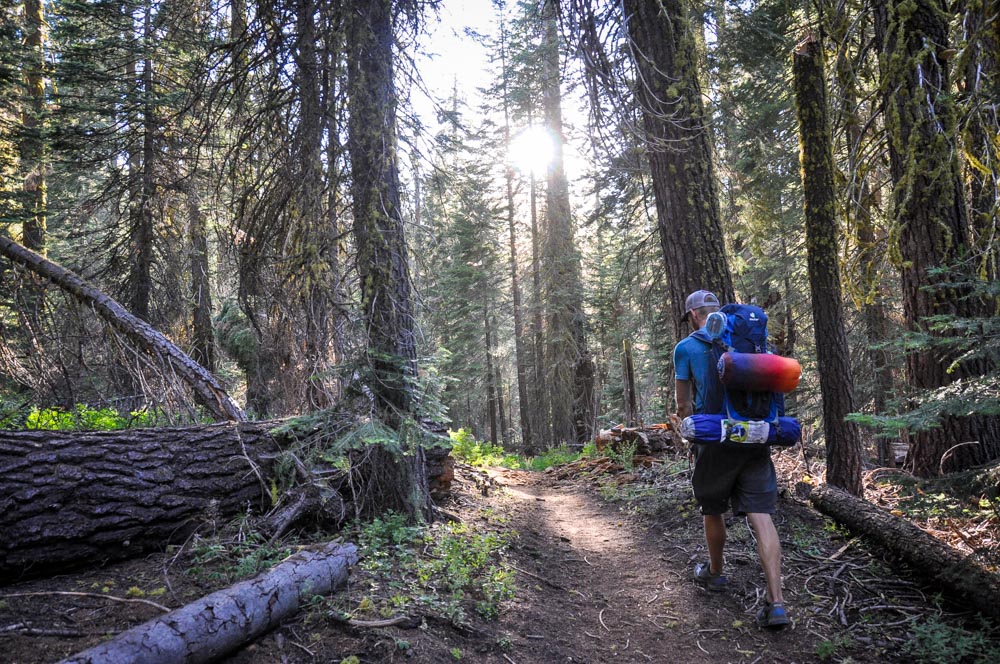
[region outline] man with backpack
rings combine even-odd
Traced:
[[[702,444],[693,444],[695,465],[692,481],[695,497],[702,513],[709,560],[696,564],[695,580],[710,591],[722,592],[728,589],[729,581],[723,572],[726,526],[723,514],[731,507],[735,515],[745,515],[755,537],[767,587],[767,601],[757,615],[758,625],[771,629],[782,629],[790,623],[783,601],[781,586],[781,551],[779,538],[771,517],[776,508],[777,496],[776,472],[767,445]],[[714,293],[700,289],[686,298],[684,319],[692,325],[692,334],[680,341],[674,349],[675,389],[678,418],[683,419],[694,414],[723,413],[725,394],[716,368],[719,357],[712,339],[704,328],[710,314],[720,309],[720,302]]]

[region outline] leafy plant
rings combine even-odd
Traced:
[[[414,604],[433,607],[457,623],[466,620],[463,604],[471,602],[476,612],[489,619],[498,615],[501,603],[513,596],[513,576],[501,559],[508,542],[508,535],[474,533],[463,524],[436,524],[432,526],[408,526],[403,515],[387,514],[364,525],[358,537],[362,562],[360,566],[374,576],[369,602],[376,602],[369,608],[385,615],[391,615]],[[373,599],[384,586],[388,593],[381,599]],[[390,579],[411,579],[412,583],[404,585]],[[360,603],[349,608],[351,612],[360,610]]]
[[[637,440],[627,441],[622,440],[616,445],[609,445],[605,450],[605,455],[625,470],[631,472],[634,468],[634,459],[638,446]]]
[[[580,453],[564,445],[547,450],[541,454],[530,459],[527,466],[532,470],[542,471],[552,466],[561,465],[574,461],[580,458]]]
[[[131,412],[126,416],[111,408],[93,408],[84,404],[78,404],[69,410],[57,407],[42,408],[33,407],[22,424],[12,416],[4,418],[2,427],[7,428],[23,428],[33,430],[68,431],[85,430],[116,430],[155,425],[161,413],[144,409]]]
[[[188,573],[211,581],[231,583],[254,575],[268,569],[289,556],[294,551],[289,547],[275,546],[267,542],[264,536],[240,523],[237,536],[226,541],[218,537],[208,538],[196,537],[193,549],[193,566],[188,569]]]
[[[912,657],[914,662],[922,664],[983,664],[1000,661],[1000,647],[990,636],[988,626],[984,621],[981,629],[974,631],[961,627],[948,625],[935,616],[923,623],[915,626],[913,630],[913,638],[904,645],[904,653]]]

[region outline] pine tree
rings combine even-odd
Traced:
[[[661,245],[667,273],[676,341],[687,335],[686,325],[682,320],[686,295],[698,289],[713,290],[723,301],[733,301],[734,292],[724,244],[711,138],[702,98],[694,31],[689,8],[682,0],[622,0],[635,70],[635,94],[641,109],[656,201]]]
[[[563,160],[563,133],[560,80],[561,71],[556,6],[553,0],[544,0],[542,17],[545,33],[541,56],[543,64],[542,92],[545,126],[556,139],[555,154],[547,172],[545,223],[542,266],[546,315],[546,335],[545,358],[551,410],[552,444],[582,444],[589,439],[592,428],[593,378],[593,363],[586,344],[580,263],[574,237],[574,227]]]
[[[799,121],[804,205],[815,336],[820,382],[823,399],[823,420],[827,451],[827,482],[858,496],[863,496],[861,443],[856,426],[844,419],[854,410],[853,380],[844,320],[838,259],[838,233],[832,140],[830,134],[822,42],[810,32],[796,48],[793,55],[793,78],[797,116]]]
[[[967,212],[956,153],[956,110],[951,88],[948,61],[938,55],[948,49],[948,12],[940,0],[889,3],[883,89],[885,93],[893,183],[895,256],[902,274],[903,307],[908,330],[939,339],[949,334],[933,324],[933,317],[947,314],[970,318],[982,312],[983,304],[964,284],[971,252]],[[963,469],[1000,457],[1000,438],[995,417],[945,415],[939,427],[914,433],[910,452],[915,473],[925,476],[936,475],[941,470]],[[983,374],[982,360],[958,361],[953,357],[942,357],[939,349],[925,345],[906,355],[907,379],[911,387],[922,390],[941,388],[959,379]]]

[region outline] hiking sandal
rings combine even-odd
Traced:
[[[694,577],[697,582],[708,590],[714,592],[723,592],[729,589],[729,581],[727,577],[721,574],[712,574],[710,570],[710,562],[703,562],[696,564],[694,571]]]
[[[791,623],[790,619],[782,603],[776,603],[766,602],[764,606],[757,612],[756,620],[759,627],[775,631],[783,629]]]

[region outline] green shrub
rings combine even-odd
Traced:
[[[67,410],[58,407],[44,408],[34,407],[29,413],[22,427],[31,430],[72,431],[77,430],[118,430],[133,427],[150,426],[156,422],[158,415],[155,411],[142,410],[131,412],[127,418],[112,408],[92,408],[84,404],[77,404],[73,409]],[[14,428],[13,420],[4,422],[7,428]]]
[[[912,657],[914,662],[922,664],[983,664],[1000,661],[1000,645],[991,637],[989,627],[984,623],[982,629],[974,631],[961,627],[952,626],[943,622],[936,616],[913,628],[913,637],[904,647],[904,653]]]
[[[502,446],[494,445],[487,441],[478,441],[468,429],[462,428],[457,431],[450,431],[449,436],[452,443],[452,455],[456,458],[475,466],[501,466],[514,469],[524,468],[525,464],[523,458],[518,455],[506,452]]]
[[[566,445],[561,446],[547,450],[537,456],[531,458],[528,463],[528,467],[532,470],[539,471],[543,471],[552,466],[561,465],[575,461],[581,457],[580,452],[572,450]]]

